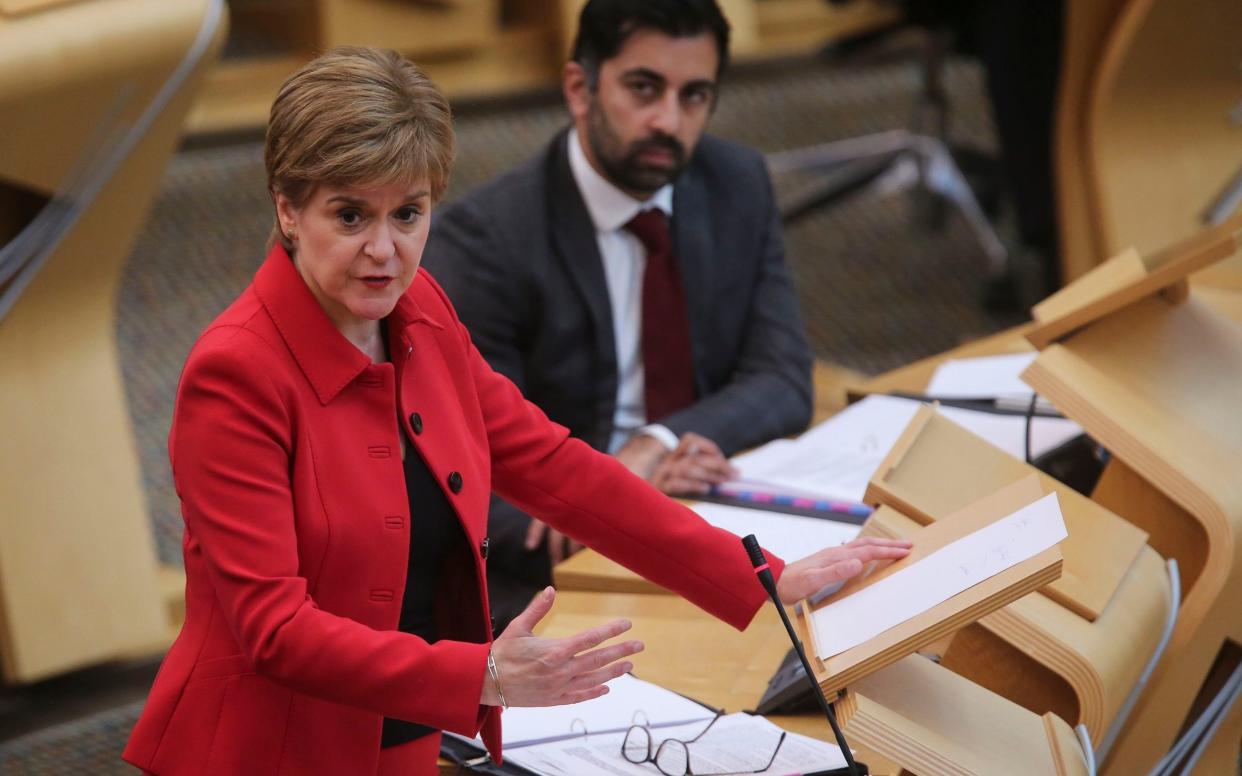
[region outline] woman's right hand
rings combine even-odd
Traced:
[[[551,608],[555,599],[555,590],[549,586],[535,596],[531,603],[492,644],[492,651],[505,701],[510,706],[548,706],[576,703],[598,697],[609,692],[605,683],[632,669],[632,663],[622,659],[643,650],[643,642],[632,640],[600,647],[605,642],[629,630],[632,624],[622,618],[565,638],[546,639],[535,636],[532,630]],[[491,676],[485,676],[480,702],[485,705],[502,705]]]

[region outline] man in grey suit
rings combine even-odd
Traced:
[[[728,27],[714,0],[592,0],[582,10],[574,53],[562,76],[573,125],[529,162],[475,190],[437,214],[423,262],[444,287],[483,355],[553,419],[669,494],[702,494],[734,473],[726,455],[805,428],[811,415],[810,355],[786,266],[779,219],[763,158],[754,150],[704,134],[727,57]],[[573,544],[496,498],[489,523],[489,584],[499,620],[518,612],[536,589],[550,582],[550,565],[574,550]]]

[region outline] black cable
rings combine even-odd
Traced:
[[[1025,416],[1025,437],[1024,441],[1025,459],[1026,463],[1032,464],[1031,436],[1032,424],[1039,393],[1033,392]]]

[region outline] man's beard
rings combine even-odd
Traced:
[[[685,166],[685,150],[683,144],[675,138],[661,134],[656,134],[633,143],[627,148],[622,148],[622,143],[596,101],[592,100],[587,123],[587,141],[603,173],[612,183],[625,190],[650,195],[676,178]],[[642,152],[655,149],[668,151],[673,157],[672,167],[655,167],[641,161]]]

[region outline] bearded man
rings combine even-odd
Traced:
[[[423,262],[444,287],[483,356],[553,419],[670,495],[701,495],[733,474],[727,455],[806,428],[812,412],[811,357],[784,258],[780,223],[764,159],[752,149],[705,134],[727,61],[729,27],[714,0],[590,0],[582,10],[573,56],[563,69],[562,87],[572,122],[537,156],[448,206],[436,216]],[[501,621],[521,611],[532,594],[551,582],[551,566],[576,549],[570,542],[495,497],[489,520],[489,586],[493,611]]]

